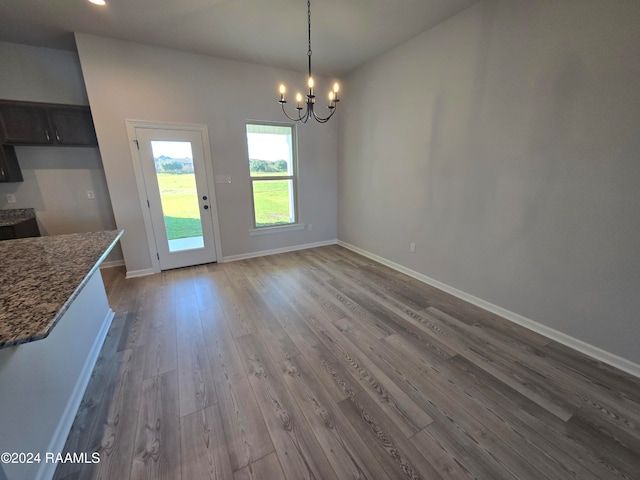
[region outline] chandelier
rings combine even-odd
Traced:
[[[317,115],[314,109],[316,102],[316,97],[314,93],[314,82],[311,71],[311,58],[312,54],[311,43],[311,23],[310,0],[307,1],[308,13],[308,49],[307,53],[308,59],[308,92],[303,99],[302,93],[297,93],[296,98],[296,104],[297,116],[290,116],[285,109],[286,100],[285,95],[286,89],[284,84],[280,84],[280,99],[278,103],[281,104],[284,115],[291,120],[306,123],[311,117],[320,123],[325,123],[335,114],[338,100],[339,85],[336,81],[332,89],[329,93],[329,103],[328,108],[330,112],[325,118]],[[304,108],[302,104],[306,104],[306,111],[303,113]]]

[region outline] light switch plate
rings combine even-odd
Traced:
[[[16,198],[14,194],[6,194],[7,202],[8,203],[16,203]]]

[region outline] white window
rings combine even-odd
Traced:
[[[297,188],[297,169],[295,129],[293,125],[268,123],[259,123],[254,122],[246,124],[250,176],[252,187],[254,222],[256,228],[295,224],[297,220],[296,192]]]

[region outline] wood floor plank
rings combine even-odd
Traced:
[[[210,264],[214,266],[202,265],[193,268],[191,271],[194,289],[199,310],[210,310],[217,307],[220,303],[220,299],[224,286],[228,285],[228,278],[224,272],[219,268],[213,268],[221,266],[217,264]]]
[[[170,274],[162,274],[153,276],[157,283],[153,295],[146,297],[150,300],[141,305],[141,313],[142,331],[145,337],[144,344],[139,347],[145,351],[145,378],[156,376],[177,369],[176,318],[176,298]]]
[[[310,365],[314,370],[318,379],[336,402],[343,400],[348,394],[345,388],[338,387],[334,380],[334,371],[340,368],[335,358],[324,346],[320,340],[308,326],[303,317],[312,324],[317,324],[317,316],[323,316],[323,311],[308,302],[301,301],[301,297],[297,295],[291,295],[286,298],[280,293],[281,289],[291,292],[289,283],[284,284],[278,281],[278,275],[271,269],[258,266],[263,278],[261,293],[268,307],[284,328],[299,352],[303,352],[311,361]],[[353,381],[348,387],[351,391],[358,390]]]
[[[497,463],[491,462],[487,452],[477,448],[475,442],[460,431],[450,427],[447,423],[443,423],[438,419],[426,428],[428,434],[436,438],[444,450],[448,452],[449,456],[456,459],[465,470],[469,471],[473,474],[473,478],[481,479],[502,480],[523,480],[528,477],[515,477],[507,470]]]
[[[321,318],[317,318],[317,324],[309,326],[321,340],[327,349],[333,353],[351,372],[360,385],[385,412],[407,437],[417,433],[433,420],[401,389],[380,369],[347,338],[341,335],[334,325]]]
[[[209,357],[212,375],[215,381],[225,380],[233,382],[236,377],[246,377],[244,367],[240,357],[232,334],[223,310],[219,307],[208,310],[201,311],[200,316],[203,333],[203,339],[205,343]]]
[[[364,310],[369,315],[381,321],[389,330],[389,334],[398,333],[414,343],[420,348],[431,352],[438,358],[446,359],[458,353],[456,349],[444,342],[429,329],[409,315],[397,314],[379,303],[376,299],[336,278],[332,278],[328,283],[328,287],[334,294],[344,297],[349,302],[357,305],[359,309]]]
[[[155,317],[154,323],[149,329],[147,333],[148,339],[144,346],[140,347],[145,353],[145,378],[159,375],[177,369],[177,363],[176,324],[174,315],[163,315],[164,318]],[[145,320],[150,321],[151,317],[146,317]]]
[[[217,405],[213,405],[181,418],[180,423],[180,440],[182,456],[182,479],[213,480],[233,480],[233,474],[229,461],[228,451],[224,435],[222,422]]]
[[[428,429],[424,429],[413,436],[411,440],[416,447],[427,459],[433,466],[443,479],[456,480],[470,480],[478,477],[471,472],[463,465],[463,460],[458,458],[455,452],[449,452],[438,437],[431,434]]]
[[[503,468],[512,472],[516,471],[531,477],[544,477],[545,458],[541,466],[542,472],[537,470],[536,453],[499,418],[484,409],[482,404],[474,402],[472,396],[458,396],[446,382],[434,375],[432,370],[421,369],[412,364],[411,357],[403,355],[403,352],[387,348],[383,342],[367,335],[367,332],[358,329],[356,324],[345,319],[335,323],[342,333],[367,353],[368,357],[381,369],[408,395],[422,408],[434,418],[439,418],[442,424],[448,424],[464,434],[474,441],[474,447],[481,450],[483,454],[493,456],[487,461],[499,463]],[[519,454],[517,448],[520,444],[527,447],[529,452],[526,458]]]
[[[178,389],[178,376],[176,370],[162,375],[145,379],[142,386],[142,394],[136,432],[136,438],[130,478],[135,480],[151,478],[161,480],[181,480],[181,460]]]
[[[461,316],[467,317],[471,321],[484,323],[498,330],[504,331],[515,338],[534,346],[543,347],[550,342],[548,338],[489,312],[434,287],[423,283],[381,264],[374,264],[363,268],[363,272],[370,274],[377,272],[383,276],[395,279],[398,283],[398,288],[418,289],[419,294],[427,300],[428,306],[434,306],[444,311],[451,312],[459,312]]]
[[[200,320],[200,314],[195,295],[178,297],[176,301],[177,309],[176,317],[177,339],[177,354],[179,378],[179,386],[180,416],[184,416],[216,403],[216,397],[215,386],[211,370],[208,352],[203,338],[204,334]]]
[[[417,448],[405,436],[371,398],[366,395],[354,395],[339,403],[340,408],[355,430],[359,433],[375,454],[382,467],[391,478],[417,480],[421,479],[430,480],[436,480],[442,478]]]
[[[518,430],[530,441],[547,453],[554,452],[550,456],[562,464],[564,468],[559,471],[566,470],[565,478],[589,478],[592,474],[599,478],[633,478],[622,475],[618,477],[615,472],[625,471],[617,466],[616,462],[606,456],[605,445],[579,431],[579,427],[571,428],[576,423],[561,421],[531,400],[515,391],[466,359],[456,356],[448,364],[440,364],[437,369],[450,373],[460,380],[451,384],[460,388],[473,389],[474,395],[480,398],[487,407],[495,411]]]
[[[345,416],[331,399],[317,380],[301,354],[282,363],[281,367],[285,381],[316,436],[334,470],[339,478],[378,479],[391,478],[381,474],[382,470],[375,457],[357,433],[351,426]]]
[[[525,373],[518,363],[503,359],[503,354],[486,342],[483,344],[480,339],[457,334],[434,316],[425,319],[441,341],[457,351],[461,355],[482,368],[488,373],[510,386],[517,391],[531,399],[563,421],[567,421],[574,413],[577,406],[575,402],[570,404],[570,399],[556,395],[554,389],[542,383],[523,381],[521,375]],[[486,347],[491,347],[488,351]]]
[[[274,451],[274,447],[259,406],[248,380],[244,376],[235,378],[225,375],[216,381],[216,386],[218,393],[219,404],[226,442],[228,447],[231,469],[235,471],[247,466]]]
[[[234,480],[272,480],[285,478],[277,455],[275,452],[261,458],[237,471],[234,474]]]
[[[630,431],[634,432],[634,437],[640,437],[640,404],[638,400],[612,395],[610,391],[604,392],[594,386],[591,382],[565,371],[552,360],[545,359],[536,351],[527,351],[523,352],[511,342],[501,336],[497,337],[473,326],[469,326],[452,316],[433,307],[429,307],[427,311],[443,321],[448,327],[456,330],[462,336],[477,338],[485,346],[497,349],[501,355],[507,356],[509,363],[513,365],[517,361],[536,376],[529,383],[537,382],[542,377],[545,383],[551,385],[556,394],[560,392],[566,401],[570,401],[580,410],[582,414],[596,422],[605,422],[620,432]]]
[[[128,349],[122,353],[122,360],[115,378],[117,382],[111,398],[105,398],[103,401],[108,410],[104,424],[96,427],[95,434],[90,445],[90,452],[97,452],[100,456],[100,462],[96,464],[83,464],[81,478],[87,478],[105,480],[116,478],[129,479],[132,462],[137,420],[142,394],[142,388],[144,369],[144,351],[140,349]]]
[[[227,284],[222,289],[220,299],[225,315],[229,320],[229,325],[234,336],[241,336],[256,331],[256,327],[250,315],[243,306],[247,301],[245,296],[240,296],[236,289],[227,280]]]
[[[299,408],[285,385],[280,373],[270,359],[266,348],[251,333],[236,339],[242,353],[242,357],[252,387],[257,398],[276,450],[288,458],[282,467],[288,480],[301,479],[338,479]]]

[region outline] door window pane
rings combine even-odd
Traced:
[[[182,251],[204,247],[204,242],[193,160],[193,156],[190,142],[178,141],[151,141],[152,150],[160,193],[164,221],[170,252]]]

